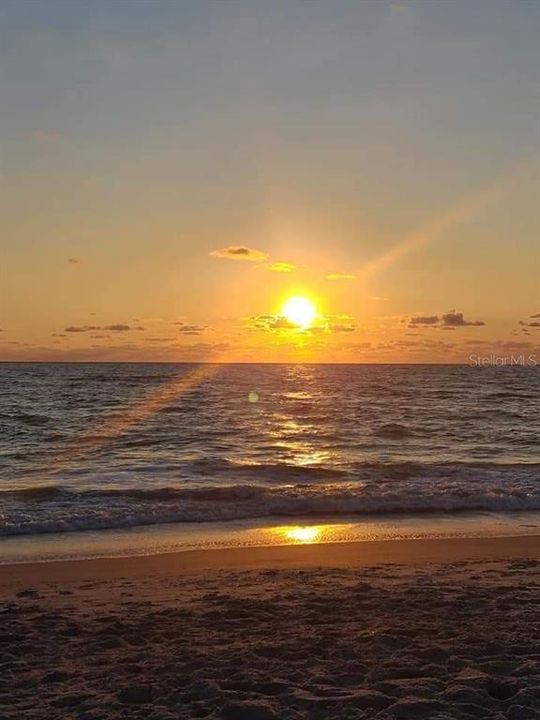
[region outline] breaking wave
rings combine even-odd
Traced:
[[[285,516],[293,517],[426,513],[477,511],[522,511],[540,510],[540,477],[538,465],[503,465],[481,463],[477,465],[468,464],[442,465],[428,468],[405,464],[390,465],[384,480],[379,477],[374,481],[347,478],[341,481],[279,484],[254,482],[223,485],[128,487],[76,489],[50,484],[1,492],[0,536],[134,527],[142,525],[172,523],[197,523]]]

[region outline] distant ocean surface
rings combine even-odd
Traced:
[[[0,536],[29,535],[171,523],[193,523],[285,517],[306,518],[442,512],[540,510],[540,369],[532,367],[485,368],[454,366],[306,365],[45,364],[0,364]]]

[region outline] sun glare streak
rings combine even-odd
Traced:
[[[426,226],[418,230],[375,260],[367,263],[356,275],[364,279],[385,269],[409,253],[429,244],[443,236],[454,227],[463,222],[499,197],[513,184],[523,176],[532,165],[534,160],[538,160],[540,156],[538,152],[533,158],[528,158],[514,166],[505,176],[481,189],[472,195],[464,198],[453,207],[436,217]]]
[[[117,417],[105,419],[97,423],[70,443],[61,454],[54,466],[50,469],[49,476],[74,466],[81,458],[98,450],[108,442],[120,436],[126,432],[133,426],[149,417],[173,402],[177,401],[188,392],[197,387],[205,380],[215,373],[221,367],[219,363],[198,365],[194,370],[179,377],[175,377],[122,410]]]

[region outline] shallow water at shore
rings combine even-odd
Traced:
[[[0,564],[87,558],[140,556],[200,549],[245,548],[265,546],[355,542],[367,542],[375,540],[494,537],[540,534],[540,512],[523,513],[479,513],[414,515],[397,517],[391,515],[365,518],[345,517],[339,522],[323,517],[306,522],[303,518],[270,518],[261,522],[239,521],[224,523],[176,523],[139,527],[127,529],[0,538]]]

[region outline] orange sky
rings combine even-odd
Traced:
[[[0,360],[163,361],[470,362],[471,355],[540,356],[540,301],[538,290],[540,255],[538,93],[540,9],[530,4],[492,4],[479,19],[467,3],[275,3],[140,3],[135,13],[121,3],[51,3],[48,8],[5,6],[0,32],[4,116],[0,133],[3,172],[0,176]],[[311,328],[290,327],[281,316],[283,301],[294,294],[312,298],[320,316]]]

